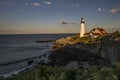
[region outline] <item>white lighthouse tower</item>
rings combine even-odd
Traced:
[[[80,37],[83,37],[85,33],[84,23],[85,24],[84,18],[81,18],[80,29]]]

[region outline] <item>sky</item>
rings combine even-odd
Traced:
[[[107,32],[110,32],[118,30],[120,31],[120,0],[0,0],[0,34],[38,34],[65,33],[79,33],[80,29],[80,23],[82,16],[85,20],[85,31],[87,32],[93,28],[96,27],[100,27],[104,28]]]

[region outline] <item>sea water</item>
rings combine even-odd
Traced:
[[[66,38],[64,37],[75,35],[73,34],[14,34],[12,35],[0,35],[0,75],[6,76],[6,77],[11,75],[12,73],[16,73],[24,69],[27,65],[28,60],[33,59],[37,61],[38,60],[37,58],[42,55],[47,53],[52,50],[52,46],[53,42],[36,43],[36,41],[49,40],[55,40],[61,38]]]

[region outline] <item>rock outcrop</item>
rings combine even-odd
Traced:
[[[61,42],[60,46],[61,45],[63,44],[65,46],[61,46],[60,49],[58,49],[52,52],[53,53],[49,55],[49,60],[54,64],[61,65],[65,65],[71,62],[72,61],[77,61],[78,63],[82,63],[86,62],[90,64],[103,64],[110,65],[116,61],[120,60],[120,39],[119,41],[120,36],[106,35],[108,36],[105,36],[101,38],[97,38],[93,40],[90,40],[92,41],[88,44],[86,44],[84,43],[79,41],[79,42],[74,41],[76,42],[74,43],[70,43],[71,38],[68,39],[68,40],[64,42],[64,40],[66,40],[66,39],[60,39],[60,40],[56,41],[57,43]],[[60,41],[62,40],[63,40],[63,41]]]

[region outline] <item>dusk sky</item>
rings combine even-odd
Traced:
[[[120,0],[0,0],[0,34],[32,34],[51,33],[79,33],[80,29],[80,21],[83,16],[86,22],[85,25],[86,32],[93,28],[94,27],[102,27],[108,31],[110,32],[112,31],[119,30],[120,32]]]

